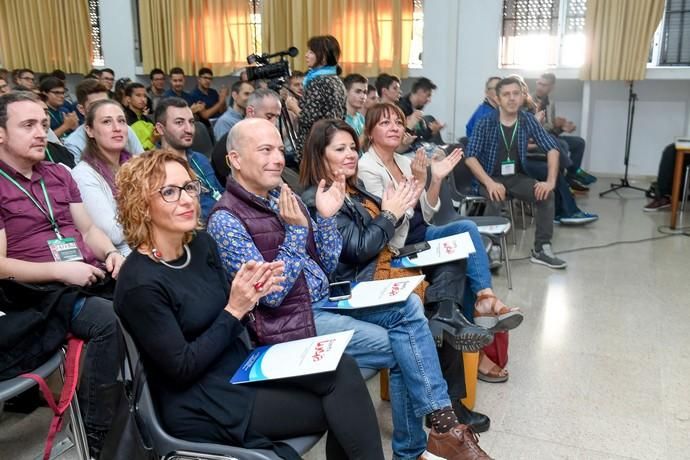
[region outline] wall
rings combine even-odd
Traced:
[[[424,36],[423,69],[410,71],[410,77],[427,76],[439,86],[426,111],[447,124],[444,135],[449,141],[465,135],[465,123],[482,99],[485,79],[491,75],[503,76],[517,71],[532,85],[540,70],[499,69],[499,40],[501,28],[502,0],[424,0],[425,25]],[[579,125],[576,133],[588,140],[588,153],[585,157],[585,166],[595,173],[622,174],[628,92],[624,82],[581,82],[576,69],[555,69],[558,81],[554,98],[560,113]],[[637,105],[632,141],[630,170],[633,175],[655,175],[661,150],[677,136],[690,133],[690,68],[661,68],[648,70],[647,80],[636,83],[635,90],[639,97]],[[114,68],[118,77],[142,72],[136,65],[133,35],[133,0],[101,0],[102,35],[103,49],[106,66]],[[216,85],[229,84],[230,78],[216,80]],[[195,79],[188,79],[187,85],[191,90]],[[147,83],[147,76],[138,75],[138,79]],[[409,88],[411,81],[403,81],[403,88]]]
[[[439,88],[427,111],[447,122],[446,139],[453,139],[464,135],[464,126],[483,96],[484,80],[491,75],[505,75],[515,72],[523,74],[533,88],[533,79],[539,75],[539,70],[520,71],[499,68],[499,41],[501,26],[502,0],[424,0],[425,24],[423,70],[412,75],[425,75],[438,84]],[[595,172],[617,175],[623,173],[623,158],[628,94],[625,82],[583,82],[579,80],[577,69],[552,69],[558,77],[557,89],[554,95],[560,113],[577,123],[578,133],[588,140],[588,153],[585,158],[585,166]],[[630,158],[630,172],[634,175],[656,175],[661,150],[677,136],[690,133],[690,68],[658,68],[647,70],[647,80],[635,83],[635,91],[638,95]]]

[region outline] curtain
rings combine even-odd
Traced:
[[[91,33],[88,8],[88,2],[81,0],[64,0],[47,2],[43,0],[2,0],[0,4],[0,45],[5,67],[11,68],[29,68],[36,72],[50,72],[56,69],[61,69],[68,73],[87,73],[91,65]]]
[[[200,68],[209,66],[215,74],[226,74],[247,65],[246,57],[255,51],[253,19],[249,0],[139,0],[139,16],[143,67],[146,72],[157,67],[167,72],[173,67],[180,67],[189,75],[195,75]]]
[[[585,63],[581,69],[580,78],[584,80],[640,80],[645,78],[646,68],[652,38],[664,11],[664,0],[589,0],[587,6],[585,29],[587,48]]]
[[[413,0],[264,0],[262,16],[262,43],[264,52],[278,52],[294,45],[300,49],[300,56],[292,60],[292,68],[296,70],[306,70],[304,59],[307,41],[311,36],[331,34],[338,39],[342,51],[339,64],[343,69],[344,74],[355,72],[368,76],[375,76],[383,72],[391,73],[401,77],[406,77],[412,36],[413,16]]]

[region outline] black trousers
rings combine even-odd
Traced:
[[[318,433],[328,429],[326,452],[328,460],[341,459],[384,459],[381,439],[375,412],[370,396],[356,363],[350,356],[344,355],[334,372],[306,376],[256,385],[257,390],[254,408],[249,424],[250,429],[272,440],[276,440],[299,436],[309,433]]]
[[[672,192],[673,174],[674,170],[676,153],[675,144],[671,144],[665,147],[660,160],[657,180],[657,184],[659,197],[670,196]],[[682,186],[685,174],[685,169],[690,163],[690,156],[686,155],[684,161],[681,182],[681,186]]]

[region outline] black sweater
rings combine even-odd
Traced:
[[[254,401],[255,390],[250,386],[230,384],[229,380],[248,354],[247,348],[239,337],[244,330],[243,324],[224,309],[229,295],[229,286],[214,242],[206,232],[199,232],[190,243],[191,263],[184,269],[171,269],[134,250],[124,264],[118,279],[114,302],[115,308],[125,327],[131,334],[140,352],[152,395],[163,424],[170,434],[190,441],[223,443],[254,448],[277,448],[258,434],[248,432],[247,428]],[[183,264],[187,256],[183,254],[181,258],[168,263],[175,266]],[[287,457],[294,456],[291,450],[280,454]],[[280,445],[278,451],[286,448]]]

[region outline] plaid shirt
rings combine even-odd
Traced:
[[[476,157],[487,174],[493,178],[498,172],[496,166],[496,160],[498,153],[498,148],[501,137],[499,130],[499,112],[497,111],[493,114],[487,115],[478,122],[474,129],[465,153],[466,157]],[[519,123],[517,137],[517,145],[520,162],[524,166],[526,160],[528,140],[533,139],[542,151],[558,150],[559,146],[551,135],[547,133],[531,113],[520,110],[518,114]],[[479,182],[475,179],[473,183],[475,194],[479,190]]]

